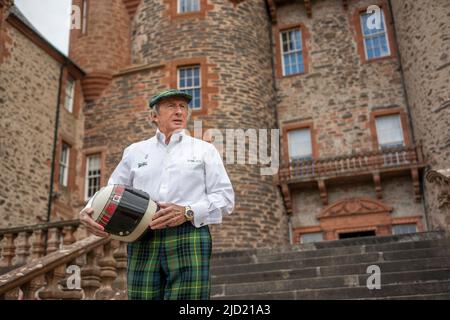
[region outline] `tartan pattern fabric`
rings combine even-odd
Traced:
[[[128,265],[127,269],[128,299],[133,300],[202,300],[209,299],[210,293],[210,260],[212,248],[211,236],[208,226],[196,228],[189,221],[176,227],[158,230],[150,230],[140,240],[128,244]]]

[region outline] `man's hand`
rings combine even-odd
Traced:
[[[181,206],[171,203],[158,203],[161,209],[155,214],[150,224],[151,229],[155,230],[156,229],[163,229],[169,227],[174,227],[182,224],[187,221],[185,215],[185,207]]]
[[[80,222],[84,225],[89,232],[97,236],[102,237],[108,237],[109,233],[105,232],[103,227],[99,224],[98,224],[93,220],[91,216],[94,211],[92,208],[87,208],[82,210],[79,214],[80,218]]]

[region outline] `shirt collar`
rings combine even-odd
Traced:
[[[172,133],[169,143],[173,141],[180,142],[181,142],[185,134],[185,129],[180,129]],[[163,133],[158,129],[157,128],[156,134],[157,138],[161,143],[165,144],[166,137],[164,133]]]

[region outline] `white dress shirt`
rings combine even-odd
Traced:
[[[153,201],[171,203],[183,206],[190,206],[194,212],[193,224],[198,228],[205,225],[221,223],[224,215],[231,214],[234,207],[234,191],[218,151],[212,144],[189,136],[182,130],[172,133],[169,144],[165,143],[165,135],[157,129],[156,135],[150,139],[132,144],[125,149],[121,160],[109,179],[108,184],[124,184],[147,192]]]

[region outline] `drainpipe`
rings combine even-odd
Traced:
[[[59,121],[60,109],[62,91],[62,86],[64,69],[67,65],[67,61],[64,61],[60,68],[60,74],[58,88],[57,102],[56,107],[55,122],[53,142],[52,159],[51,165],[50,186],[48,201],[48,207],[46,221],[47,223],[50,222],[52,206],[54,185],[55,166],[56,156],[57,141],[58,137]],[[47,232],[45,235],[45,250],[47,250],[48,234]]]
[[[293,239],[292,224],[292,217],[290,214],[288,217],[289,236],[289,241],[290,245],[293,245],[294,243]]]
[[[408,117],[408,121],[411,132],[413,145],[416,145],[416,141],[413,123],[412,120],[412,115],[405,80],[403,66],[401,58],[401,54],[400,49],[398,42],[398,38],[396,25],[395,18],[392,7],[392,3],[391,0],[388,0],[389,9],[392,19],[395,43],[400,70],[401,79],[403,92],[404,93],[405,101]],[[423,172],[420,186],[420,190],[422,194],[423,199],[422,203],[425,215],[425,219],[426,231],[430,231],[429,220],[429,209],[428,209],[424,187],[425,179]]]
[[[272,75],[272,84],[274,95],[274,116],[277,129],[279,129],[279,119],[277,109],[276,110],[277,104],[277,98],[276,75],[276,71],[274,59],[274,44],[273,39],[274,37],[272,27],[273,21],[272,23],[269,5],[267,1],[265,1],[267,15],[269,19],[269,25],[268,29],[270,48],[271,61]],[[288,214],[288,224],[289,242],[292,246],[293,242],[292,221],[292,216]],[[283,199],[283,203],[285,204],[284,197],[280,186],[278,186],[279,192]],[[279,146],[283,145],[282,144],[282,139],[279,135]],[[285,210],[287,211],[287,207],[285,205]],[[281,154],[278,156],[281,157]],[[281,163],[281,161],[278,162]]]

